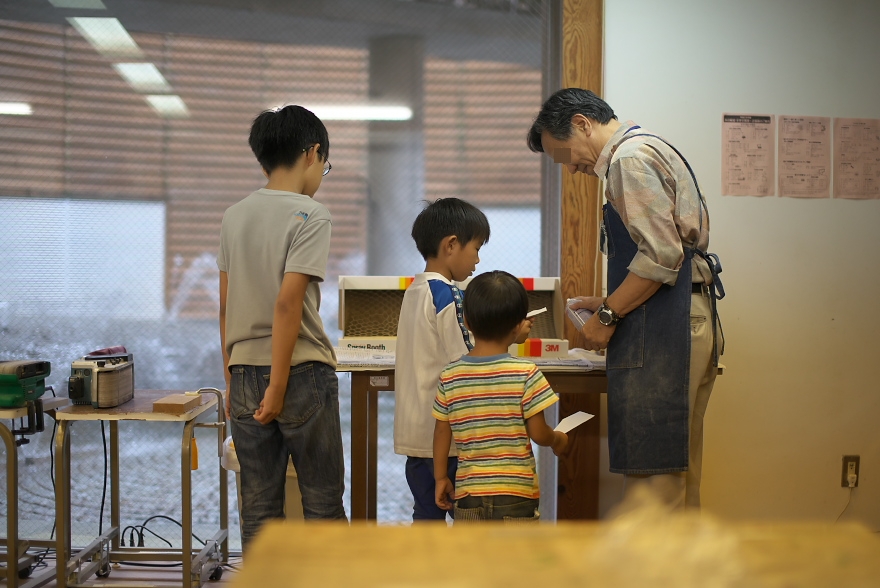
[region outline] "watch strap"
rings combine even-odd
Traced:
[[[615,325],[624,317],[619,314],[609,307],[604,300],[597,312],[602,313],[604,310],[611,318],[611,322],[605,326]],[[601,319],[601,313],[599,318]],[[605,324],[604,322],[601,324]]]

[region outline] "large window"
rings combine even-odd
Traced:
[[[425,267],[408,234],[422,201],[457,195],[487,210],[493,230],[477,271],[505,269],[519,275],[540,275],[541,177],[540,159],[526,149],[524,135],[541,101],[541,71],[544,1],[500,0],[261,2],[256,10],[246,0],[175,0],[81,1],[21,0],[0,6],[0,105],[0,129],[0,359],[44,359],[53,362],[50,383],[63,392],[71,361],[96,348],[122,344],[135,354],[138,388],[183,389],[223,385],[217,323],[217,273],[215,261],[223,210],[262,185],[262,175],[246,144],[250,121],[263,109],[292,102],[311,107],[325,120],[330,134],[332,169],[317,196],[333,214],[333,240],[321,316],[335,340],[338,274],[413,275]],[[392,394],[381,401],[379,521],[408,521],[411,507],[400,460],[390,448]],[[173,507],[156,501],[149,480],[175,479],[173,457],[170,472],[130,486],[123,524],[134,524]],[[23,530],[47,533],[51,527],[51,489],[42,483],[29,489],[37,497],[23,507]],[[73,482],[82,494],[74,525],[96,526],[101,477],[86,476]],[[47,439],[25,446],[22,478],[44,479],[48,471]],[[132,442],[162,454],[168,431],[131,426]],[[348,427],[347,378],[342,377],[343,427]],[[93,431],[88,452],[101,451],[100,431]],[[201,524],[211,523],[212,509],[196,509]],[[400,107],[388,120],[386,106]]]

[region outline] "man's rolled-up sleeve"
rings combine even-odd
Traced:
[[[609,201],[621,217],[638,250],[628,267],[629,271],[645,279],[671,285],[675,284],[684,256],[680,237],[674,220],[675,194],[674,187],[667,184],[663,179],[667,176],[657,162],[647,157],[636,156],[621,157],[612,163],[607,177]]]

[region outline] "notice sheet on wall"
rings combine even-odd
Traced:
[[[814,117],[781,115],[779,122],[779,176],[778,180],[780,196],[807,198],[829,198],[831,163],[831,136],[830,117]]]
[[[834,198],[863,199],[880,199],[880,119],[834,118],[834,177],[833,184]]]
[[[722,133],[722,195],[743,196],[771,196],[775,194],[775,115],[755,115],[723,114]]]

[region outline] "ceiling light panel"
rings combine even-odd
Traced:
[[[159,115],[165,118],[185,118],[189,117],[189,111],[184,102],[178,95],[147,95],[146,99],[150,105],[154,108]]]
[[[101,0],[49,0],[50,4],[57,8],[68,9],[106,10],[106,7]]]
[[[25,102],[0,102],[0,115],[32,115],[33,111],[31,105]]]
[[[146,93],[154,93],[171,92],[171,87],[156,66],[151,63],[114,63],[113,67],[128,84],[136,91]]]
[[[143,52],[122,25],[117,18],[89,17],[69,17],[68,21],[97,51],[106,57],[113,58],[139,58],[143,56]]]
[[[304,107],[311,111],[322,120],[392,121],[403,121],[412,119],[412,111],[409,107],[403,106],[359,105],[304,105]]]

